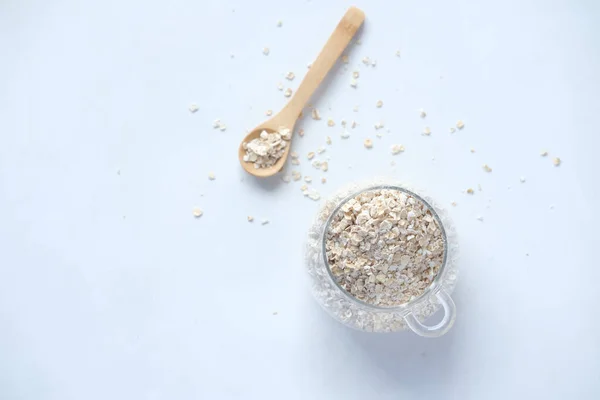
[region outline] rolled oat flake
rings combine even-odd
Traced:
[[[335,214],[331,216],[325,235],[325,248],[328,267],[334,279],[343,290],[360,301],[379,307],[394,307],[406,304],[420,296],[429,288],[443,265],[446,250],[445,235],[438,219],[427,204],[420,199],[400,190],[383,188],[378,188],[360,192],[342,204]]]
[[[243,158],[244,162],[253,163],[256,169],[263,168],[268,168],[276,164],[279,159],[283,156],[291,138],[291,130],[282,127],[278,132],[268,132],[264,130],[260,133],[259,137],[254,139],[249,142],[243,142],[243,148],[246,152]]]

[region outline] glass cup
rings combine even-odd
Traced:
[[[335,319],[351,328],[371,332],[391,332],[409,329],[419,335],[427,337],[437,337],[446,333],[452,326],[456,317],[456,307],[450,295],[455,287],[457,276],[458,247],[456,234],[450,219],[441,207],[436,206],[433,200],[410,189],[404,184],[392,183],[386,180],[353,185],[338,192],[322,206],[309,231],[305,255],[306,266],[310,277],[312,293],[321,306]],[[445,246],[442,266],[428,288],[419,296],[402,305],[391,307],[378,306],[361,301],[339,286],[329,267],[325,249],[326,235],[333,217],[347,201],[361,193],[381,189],[398,190],[424,203],[436,220],[441,229]],[[442,307],[444,315],[441,321],[434,325],[426,325],[425,320]]]

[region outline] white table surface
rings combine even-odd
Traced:
[[[311,298],[303,279],[302,242],[318,204],[302,196],[299,182],[284,184],[278,178],[259,182],[244,174],[236,159],[237,146],[245,131],[263,120],[267,109],[277,110],[286,102],[276,83],[295,88],[350,1],[149,1],[3,0],[0,7],[0,400],[138,399],[596,399],[600,398],[599,250],[598,173],[600,90],[600,3],[596,1],[363,1],[367,18],[359,45],[350,45],[348,67],[337,67],[312,102],[321,112],[323,121],[301,120],[306,136],[294,138],[293,146],[302,156],[301,171],[317,180],[323,175],[310,167],[304,156],[332,136],[327,184],[314,183],[324,197],[348,182],[388,175],[418,185],[449,208],[461,237],[461,276],[454,294],[459,316],[451,332],[439,339],[425,339],[409,333],[383,335],[355,332],[330,319]],[[341,119],[360,123],[347,140],[340,139]],[[389,153],[391,144],[404,144],[406,152],[394,157]],[[374,137],[374,122],[385,122],[384,138]],[[361,73],[357,90],[348,86],[354,69]],[[211,129],[216,118],[228,125],[224,133]],[[451,135],[449,128],[461,118],[467,126]],[[365,67],[360,60],[366,56],[377,60],[377,67]],[[480,184],[483,190],[469,196],[462,191]],[[205,211],[199,220],[191,216],[194,205]],[[375,141],[372,151],[362,147],[367,136]],[[283,79],[288,70],[297,74],[293,83]],[[430,138],[419,135],[425,125],[432,129]],[[187,109],[192,102],[201,108],[193,115]],[[555,155],[564,161],[559,168],[551,164]],[[332,129],[325,124],[329,116],[338,122]],[[485,162],[494,169],[489,175],[481,169]],[[428,111],[425,120],[418,117],[420,107]]]

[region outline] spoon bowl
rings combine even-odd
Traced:
[[[355,7],[350,7],[340,21],[337,26],[291,99],[280,112],[251,131],[243,140],[239,147],[238,156],[241,165],[245,171],[259,178],[265,178],[274,175],[282,169],[287,159],[290,150],[294,127],[298,117],[311,96],[321,83],[363,22],[365,18],[364,12]],[[292,136],[285,147],[282,157],[278,159],[273,166],[266,168],[255,168],[254,163],[244,161],[245,150],[243,144],[259,137],[260,133],[264,130],[270,133],[280,131],[283,127],[290,130]]]
[[[247,152],[244,148],[244,143],[247,143],[259,137],[262,131],[266,131],[270,133],[278,132],[282,128],[287,128],[291,131],[293,130],[293,126],[289,127],[285,126],[278,126],[271,123],[273,119],[267,121],[247,134],[239,147],[238,155],[243,169],[247,172],[257,177],[264,178],[271,176],[282,170],[289,153],[291,145],[291,139],[289,140],[287,145],[281,158],[280,157],[273,166],[265,168],[256,168],[254,163],[244,161],[243,158]]]

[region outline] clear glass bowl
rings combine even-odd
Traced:
[[[305,261],[311,284],[312,293],[321,306],[334,318],[345,325],[359,330],[371,332],[391,332],[409,329],[421,336],[432,337],[441,336],[452,327],[456,316],[456,307],[450,296],[454,289],[457,278],[458,245],[455,230],[446,212],[421,191],[419,195],[407,185],[384,179],[352,185],[339,191],[324,203],[311,226],[306,246]],[[421,201],[429,208],[442,230],[445,243],[444,261],[437,275],[423,294],[407,303],[396,307],[382,307],[369,304],[357,299],[338,285],[329,268],[325,249],[326,233],[332,218],[344,203],[362,192],[385,189],[401,191]],[[425,325],[426,319],[436,312],[441,306],[445,312],[441,321],[434,325]]]

